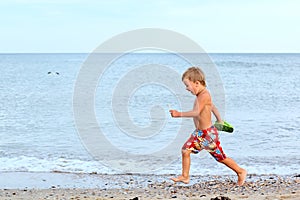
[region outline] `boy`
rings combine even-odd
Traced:
[[[244,183],[246,178],[247,172],[246,170],[238,166],[236,162],[232,159],[226,156],[223,151],[218,137],[218,132],[216,128],[212,126],[211,117],[211,111],[217,116],[217,120],[220,121],[221,120],[217,110],[213,103],[209,92],[206,88],[205,76],[201,69],[197,67],[190,67],[182,76],[182,80],[186,86],[186,90],[190,91],[196,98],[194,103],[193,110],[185,112],[180,112],[176,110],[170,110],[171,117],[191,117],[193,118],[196,130],[192,133],[190,137],[185,143],[182,148],[182,175],[178,177],[171,178],[175,182],[182,182],[186,184],[190,181],[189,175],[190,165],[190,153],[197,153],[204,149],[208,151],[217,161],[222,163],[231,169],[237,174],[238,178],[237,185],[242,186]]]

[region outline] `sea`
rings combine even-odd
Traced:
[[[88,53],[61,53],[21,54],[0,54],[0,172],[12,172],[79,173],[115,174],[130,173],[130,168],[123,172],[120,163],[106,161],[119,155],[137,165],[139,161],[134,156],[142,157],[152,166],[151,170],[142,170],[142,174],[181,174],[181,157],[180,150],[185,139],[174,143],[166,150],[175,152],[171,160],[162,154],[160,160],[152,160],[151,156],[157,151],[163,152],[177,134],[182,134],[186,140],[193,131],[193,119],[173,119],[169,114],[169,109],[181,109],[181,104],[188,104],[192,108],[194,98],[185,88],[180,76],[191,64],[178,55],[167,53],[132,53],[117,58],[105,67],[99,66],[100,71],[93,84],[86,84],[87,98],[87,104],[92,101],[92,108],[100,130],[110,147],[102,153],[107,158],[104,162],[94,156],[91,146],[96,144],[86,143],[82,130],[95,130],[95,124],[85,123],[86,128],[78,125],[81,115],[75,102],[78,83],[89,82],[88,78],[81,80],[80,76],[90,57]],[[213,93],[216,88],[210,87],[216,81],[221,92],[216,101],[223,119],[234,126],[234,133],[219,132],[221,144],[226,155],[234,160],[251,174],[271,174],[288,175],[300,173],[300,54],[236,53],[214,53],[208,55],[215,70],[207,88]],[[216,161],[205,151],[191,156],[191,175],[213,175],[234,174],[231,170]],[[155,134],[151,136],[151,122],[162,125]],[[180,94],[173,90],[181,87],[188,100],[181,101]],[[155,72],[161,68],[166,69],[171,73]],[[99,142],[100,149],[95,149],[101,152],[104,142]],[[166,84],[165,80],[172,85],[176,85],[175,89]],[[126,94],[129,98],[123,99],[120,94]],[[179,130],[188,123],[183,132]],[[93,140],[93,135],[88,135],[89,139]],[[95,92],[89,97],[89,91]],[[138,130],[143,130],[141,135]]]

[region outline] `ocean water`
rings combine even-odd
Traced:
[[[105,173],[112,174],[121,172],[93,159],[85,147],[78,132],[74,119],[73,97],[75,85],[83,63],[88,58],[88,54],[0,54],[0,172],[32,172]],[[234,125],[235,129],[233,134],[220,132],[221,143],[225,153],[252,174],[292,174],[299,173],[300,159],[299,151],[300,137],[300,54],[209,54],[215,64],[224,88],[225,100],[224,107],[220,108],[224,119]],[[125,141],[126,145],[122,148],[126,151],[144,151],[148,145],[158,149],[168,141],[172,140],[174,130],[178,129],[179,122],[168,115],[169,105],[177,110],[180,104],[174,93],[158,83],[141,85],[142,90],[136,90],[131,92],[132,98],[127,102],[126,115],[120,117],[111,114],[112,109],[124,111],[123,106],[117,103],[123,99],[112,101],[110,97],[115,89],[126,84],[118,81],[129,74],[132,66],[142,66],[154,63],[171,67],[180,74],[188,67],[189,63],[171,54],[141,54],[128,54],[111,64],[114,69],[106,69],[98,83],[95,93],[95,111],[98,122],[107,132],[116,133],[118,128],[122,127],[130,132],[133,124],[143,128],[149,125],[151,118],[149,111],[153,105],[158,105],[165,110],[161,119],[165,130],[161,130],[157,140],[151,141],[144,140],[139,144]],[[213,160],[208,153],[203,152],[199,155],[192,155],[191,175],[201,175],[210,174],[214,175],[233,174],[230,170]],[[180,148],[184,141],[174,147],[174,151],[178,152],[178,157],[163,168],[147,173],[164,174],[177,174],[181,172]],[[184,89],[181,79],[175,79],[169,74],[162,74],[159,80],[170,79]],[[187,127],[190,132],[183,133],[187,138],[192,130],[192,119],[191,126]],[[121,138],[112,133],[109,140],[115,142],[114,137]],[[124,119],[128,116],[131,121],[129,125]],[[187,91],[187,98],[191,97]],[[118,153],[112,150],[111,154]],[[155,120],[160,121],[160,117]]]

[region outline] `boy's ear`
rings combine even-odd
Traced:
[[[196,85],[200,85],[201,84],[200,81],[195,81],[195,82]]]

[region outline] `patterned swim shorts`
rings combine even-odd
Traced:
[[[221,147],[218,135],[218,133],[217,129],[213,126],[209,128],[204,130],[196,130],[192,133],[190,137],[185,143],[182,148],[182,149],[191,150],[193,154],[194,153],[196,154],[200,152],[200,151],[204,149],[208,151],[217,161],[221,161],[226,158],[226,156]]]

